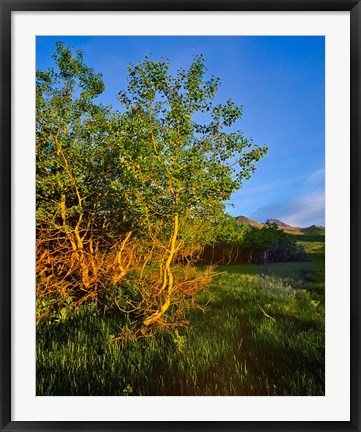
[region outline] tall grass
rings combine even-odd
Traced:
[[[205,312],[195,309],[189,313],[190,327],[154,338],[140,339],[123,343],[115,338],[127,324],[126,317],[120,314],[107,314],[99,316],[95,305],[84,306],[49,322],[42,320],[37,325],[37,395],[44,395],[281,395],[324,395],[324,263],[322,255],[315,254],[312,263],[284,263],[259,266],[236,265],[218,269],[220,273],[213,282],[210,290],[202,294],[199,300],[209,308]]]

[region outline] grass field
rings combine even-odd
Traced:
[[[324,395],[324,243],[304,242],[312,261],[258,265],[242,265],[220,266],[216,269],[218,273],[209,291],[201,294],[199,301],[208,307],[206,311],[192,310],[189,314],[190,326],[172,334],[163,334],[156,338],[139,340],[122,344],[114,339],[124,324],[124,317],[117,315],[98,316],[95,305],[84,307],[51,323],[41,320],[37,326],[37,395],[233,395]]]

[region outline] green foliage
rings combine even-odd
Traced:
[[[225,214],[222,219],[218,221],[214,227],[213,243],[218,244],[226,244],[230,245],[239,246],[243,242],[245,237],[248,233],[250,229],[248,225],[244,223],[239,224],[236,219],[228,214]]]
[[[104,89],[103,78],[84,63],[83,53],[64,46],[60,41],[53,56],[55,67],[37,73],[37,210],[39,283],[50,280],[61,291],[72,290],[76,302],[115,298],[112,292],[113,282],[126,283],[131,267],[141,262],[160,275],[156,286],[153,276],[149,283],[158,296],[151,294],[137,306],[138,296],[126,299],[140,316],[153,315],[147,325],[158,319],[168,310],[182,309],[187,303],[186,289],[181,300],[173,283],[172,266],[175,260],[191,262],[208,239],[207,228],[218,221],[224,210],[224,202],[255,171],[255,164],[266,154],[267,148],[256,145],[233,127],[242,114],[242,108],[230,99],[222,104],[215,102],[220,79],[208,76],[204,57],[196,55],[188,70],[180,69],[175,76],[169,75],[169,63],[163,59],[156,61],[149,57],[135,65],[128,65],[128,88],[118,94],[123,110],[115,111],[96,102],[96,98]],[[46,282],[39,292],[45,297],[53,288]],[[132,243],[126,252],[123,238]]]
[[[61,228],[66,231],[70,231],[86,207],[89,212],[97,198],[101,188],[94,189],[99,184],[102,167],[102,149],[105,145],[105,136],[108,131],[107,117],[108,111],[99,105],[94,103],[94,99],[105,89],[101,76],[83,63],[83,54],[79,51],[73,55],[72,50],[65,47],[59,41],[53,56],[56,68],[45,71],[37,71],[36,94],[37,122],[36,126],[37,158],[37,226],[46,225],[47,228]]]
[[[267,224],[261,228],[250,226],[243,222],[239,224],[236,219],[230,216],[227,216],[218,222],[212,232],[211,240],[200,257],[201,262],[230,264],[233,263],[243,263],[247,262],[260,264],[265,263],[288,261],[300,261],[309,259],[304,249],[304,245],[296,241],[294,237],[287,234],[276,225]]]
[[[138,219],[146,220],[153,224],[168,224],[171,215],[178,214],[184,219],[183,228],[193,222],[196,217],[204,221],[216,218],[217,211],[223,208],[223,202],[229,198],[231,193],[241,186],[243,179],[248,178],[255,169],[255,164],[267,151],[266,147],[257,146],[245,138],[241,131],[225,131],[242,116],[242,109],[229,99],[224,105],[214,103],[220,80],[214,77],[206,78],[206,68],[203,56],[196,56],[188,70],[180,69],[174,77],[168,73],[169,65],[166,60],[155,61],[150,56],[140,63],[128,66],[129,74],[127,90],[120,92],[118,96],[125,109],[120,121],[120,134],[116,149],[118,153],[118,166],[125,177],[114,180],[113,187],[119,191],[120,200],[126,199],[133,214],[137,214]],[[207,113],[204,123],[195,120],[201,113]]]
[[[261,263],[300,260],[308,260],[307,256],[304,251],[303,247],[275,224],[267,224],[261,228],[250,227],[243,239],[242,246],[247,252],[249,262]]]

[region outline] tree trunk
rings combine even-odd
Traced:
[[[173,232],[171,240],[169,253],[165,265],[165,267],[163,283],[161,291],[166,288],[167,290],[165,301],[161,307],[154,313],[144,320],[144,326],[148,326],[155,322],[166,312],[169,307],[171,303],[171,297],[173,290],[173,274],[171,269],[171,265],[176,249],[176,241],[178,236],[179,228],[179,218],[178,214],[175,214],[174,219]],[[159,293],[162,294],[162,292]]]

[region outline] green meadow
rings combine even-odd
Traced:
[[[243,264],[216,267],[217,274],[208,291],[201,293],[198,300],[203,308],[191,310],[188,314],[190,326],[161,334],[154,338],[147,338],[120,342],[116,335],[127,327],[127,318],[121,313],[105,313],[100,317],[95,304],[80,307],[52,321],[40,320],[37,326],[37,395],[112,395],[123,396],[158,395],[279,395],[325,395],[324,366],[325,362],[324,345],[324,298],[324,242],[303,242],[311,260],[303,262],[289,262],[258,265]]]

